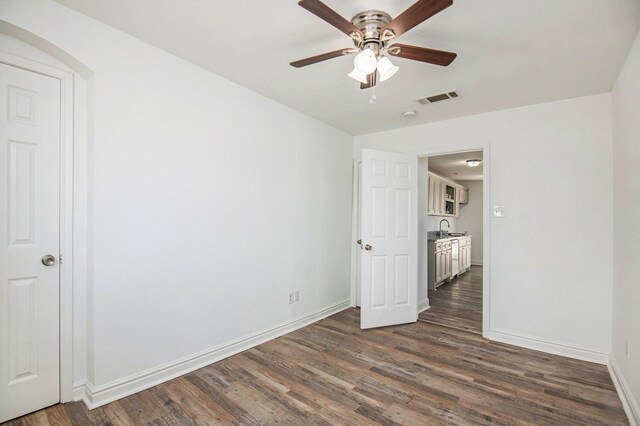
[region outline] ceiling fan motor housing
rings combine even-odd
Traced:
[[[382,29],[392,20],[391,16],[384,12],[377,10],[369,10],[356,14],[351,21],[355,27],[362,31],[364,36],[362,41],[355,39],[353,41],[357,48],[370,48],[377,53],[383,47],[385,43],[382,39]]]

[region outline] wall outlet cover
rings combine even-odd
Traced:
[[[493,206],[492,209],[492,216],[495,218],[505,218],[506,216],[506,207],[504,206]]]

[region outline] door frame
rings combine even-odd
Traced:
[[[490,258],[491,240],[490,196],[491,180],[490,141],[482,141],[468,144],[434,145],[433,147],[423,146],[416,149],[400,150],[398,152],[415,155],[419,158],[466,152],[483,151],[483,285],[482,318],[482,337],[489,339],[491,332],[490,324],[491,268]],[[356,306],[356,258],[359,247],[356,242],[358,220],[356,216],[362,214],[357,209],[358,202],[356,198],[359,193],[357,178],[357,171],[358,163],[362,161],[360,153],[355,154],[353,164],[353,204],[351,272],[351,306]],[[423,259],[426,266],[427,259]]]
[[[47,65],[5,52],[0,50],[0,63],[44,75],[59,80],[61,93],[60,142],[60,209],[59,226],[60,230],[59,253],[60,262],[59,267],[59,340],[60,362],[59,370],[60,378],[60,402],[73,401],[73,226],[73,130],[74,126],[73,115],[73,89],[74,81],[72,73]]]

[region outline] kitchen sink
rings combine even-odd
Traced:
[[[466,236],[466,232],[462,233],[450,233],[446,232],[448,233],[442,233],[442,237],[459,237]]]

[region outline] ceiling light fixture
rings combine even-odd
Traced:
[[[354,66],[354,69],[347,75],[350,77],[364,84],[367,84],[367,75],[361,72],[357,69]]]
[[[377,62],[376,54],[372,49],[366,48],[359,53],[355,56],[354,61],[354,68],[360,72],[366,75],[370,74],[376,70]]]
[[[385,81],[394,75],[399,69],[399,67],[392,64],[388,57],[384,56],[386,57],[381,57],[378,61],[377,65],[377,69],[379,73],[379,79],[381,82]]]
[[[480,165],[482,161],[483,160],[477,159],[469,159],[471,160],[466,160],[466,164],[467,163],[469,167],[476,167]]]
[[[339,49],[289,63],[292,67],[300,68],[335,58],[355,54],[353,71],[347,75],[360,82],[360,89],[372,89],[379,83],[391,78],[400,69],[389,60],[390,56],[442,66],[448,66],[456,57],[456,53],[397,43],[389,44],[396,38],[452,5],[453,0],[420,0],[394,18],[381,10],[366,10],[358,13],[349,21],[330,8],[320,0],[299,0],[298,5],[335,27],[351,38],[355,47]]]

